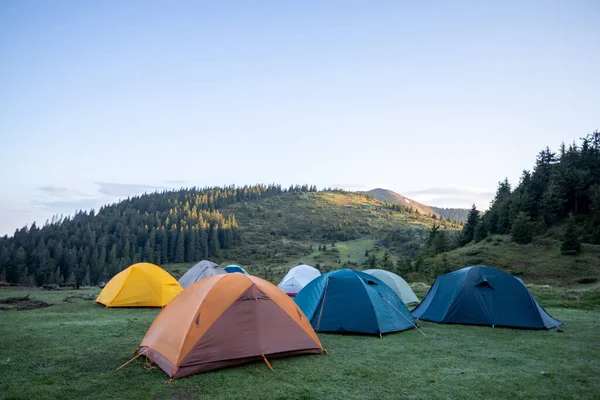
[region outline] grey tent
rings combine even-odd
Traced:
[[[204,278],[220,274],[225,274],[226,272],[218,265],[210,261],[206,260],[202,260],[191,268],[179,279],[179,283],[184,289],[196,282]]]

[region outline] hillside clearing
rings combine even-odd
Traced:
[[[499,268],[521,278],[527,283],[534,283],[567,286],[571,286],[587,282],[595,282],[600,281],[600,245],[583,244],[583,252],[575,256],[565,256],[560,253],[560,242],[550,239],[536,239],[533,243],[526,245],[519,245],[511,241],[509,236],[495,235],[475,244],[470,244],[464,247],[440,254],[434,257],[423,259],[423,269],[418,277],[413,275],[413,279],[422,279],[433,280],[436,274],[443,274],[465,266],[482,264]]]

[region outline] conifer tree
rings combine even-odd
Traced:
[[[519,212],[512,224],[511,235],[514,241],[519,244],[526,244],[531,242],[533,237],[533,228],[528,215],[523,212]]]
[[[564,231],[563,238],[561,245],[561,253],[565,255],[573,255],[577,254],[581,252],[581,242],[580,242],[575,219],[572,213],[568,217]]]
[[[432,242],[432,247],[435,254],[441,253],[449,250],[449,246],[448,239],[447,235],[445,231],[439,230],[441,231],[438,231],[434,238]]]
[[[479,212],[474,203],[468,216],[465,224],[462,231],[461,244],[464,245],[471,242],[474,237],[475,226],[476,227],[480,219]]]
[[[386,251],[384,254],[380,263],[382,269],[388,270],[388,271],[393,269],[394,265],[392,260],[391,260],[389,252]]]
[[[484,221],[480,220],[476,226],[475,228],[474,235],[474,243],[478,243],[486,238],[488,234],[487,227]]]
[[[181,263],[185,261],[185,233],[182,227],[178,235],[176,246],[175,258],[174,262],[177,263]]]

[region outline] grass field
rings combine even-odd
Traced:
[[[425,337],[415,330],[386,335],[382,339],[366,336],[319,334],[322,343],[329,351],[329,355],[309,356],[271,360],[273,373],[261,362],[193,376],[164,385],[167,377],[160,369],[145,370],[141,364],[133,363],[117,372],[111,371],[130,359],[132,351],[140,342],[159,310],[155,309],[107,309],[89,300],[71,297],[98,294],[99,288],[74,291],[50,292],[35,290],[0,289],[0,299],[30,294],[31,298],[51,303],[51,307],[24,311],[0,311],[0,399],[300,399],[475,398],[597,398],[600,391],[600,348],[597,344],[600,337],[600,309],[548,308],[549,313],[567,323],[558,329],[547,331],[535,331],[421,323]],[[561,301],[557,289],[547,295],[543,306]]]

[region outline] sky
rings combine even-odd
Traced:
[[[303,184],[361,190],[382,187],[434,206],[487,208],[499,181],[506,177],[516,185],[523,169],[532,169],[538,151],[576,140],[600,128],[600,2],[595,0],[551,1],[261,1],[257,0],[165,1],[64,1],[2,0],[0,8],[0,234],[13,234],[15,229],[36,221],[39,226],[56,214],[92,209],[142,192],[187,186],[239,185],[260,183]]]

